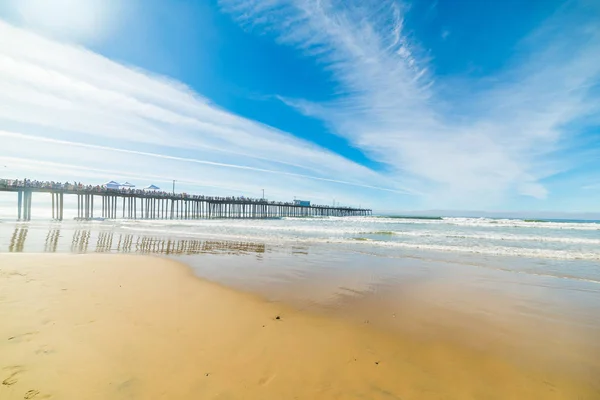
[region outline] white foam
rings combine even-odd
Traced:
[[[367,244],[385,247],[435,251],[446,252],[453,252],[500,256],[556,259],[571,260],[600,260],[600,252],[587,252],[563,250],[547,249],[523,248],[499,246],[472,246],[425,244],[411,243],[388,241],[371,241]],[[360,240],[355,243],[363,243]]]
[[[336,218],[344,218],[348,221],[352,220],[359,223],[370,224],[392,224],[415,225],[451,225],[473,227],[506,228],[535,228],[546,229],[569,230],[600,230],[600,223],[594,222],[553,222],[527,221],[519,219],[501,219],[444,217],[440,219],[397,218],[383,217],[330,217],[331,219]]]
[[[453,238],[462,239],[485,240],[500,240],[521,241],[544,242],[560,243],[583,244],[595,244],[600,245],[600,239],[595,239],[575,237],[559,237],[535,235],[521,235],[508,233],[494,234],[481,233],[473,234],[464,233],[457,231],[442,232],[428,231],[389,231],[391,234],[399,236],[422,237]],[[364,234],[376,234],[377,231],[373,232],[360,232]]]
[[[569,230],[600,230],[600,224],[595,222],[551,222],[529,221],[514,219],[500,219],[478,218],[445,218],[441,221],[451,224],[462,226],[485,227],[497,227],[504,228],[508,227],[515,228],[535,228],[546,229]]]

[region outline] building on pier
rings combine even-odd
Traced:
[[[296,200],[295,198],[294,203],[295,206],[310,207],[310,201],[302,200]]]

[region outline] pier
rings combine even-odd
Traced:
[[[259,219],[288,217],[365,216],[372,215],[372,209],[345,207],[334,207],[322,205],[301,205],[296,202],[279,202],[241,197],[220,197],[151,191],[127,188],[111,189],[101,186],[82,185],[24,181],[0,181],[0,192],[17,192],[17,219],[26,221],[31,220],[31,209],[33,194],[50,194],[52,201],[52,219],[63,220],[65,195],[77,197],[77,219],[88,220],[96,218],[109,219],[212,219],[219,218],[242,219]]]

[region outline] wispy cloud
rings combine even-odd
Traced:
[[[164,154],[125,149],[91,144],[46,138],[36,136],[24,135],[19,133],[0,131],[0,137],[7,141],[28,141],[33,142],[34,146],[42,146],[50,144],[62,146],[70,151],[77,149],[90,149],[98,151],[103,151],[111,153],[121,153],[127,156],[139,156],[164,160],[198,164],[207,166],[249,171],[270,174],[281,175],[334,183],[397,193],[403,193],[402,191],[347,181],[295,173],[280,169],[268,169],[251,166],[209,161],[192,158],[175,156]],[[88,170],[117,173],[117,170],[93,169]],[[36,160],[33,164],[37,165],[40,163]],[[24,149],[15,151],[23,153]],[[44,148],[44,154],[48,150]],[[162,179],[170,179],[163,176]],[[150,177],[147,174],[142,176]]]
[[[0,156],[18,177],[25,173],[44,179],[72,180],[79,179],[77,171],[83,171],[100,181],[100,175],[111,174],[110,179],[179,180],[203,188],[226,188],[250,195],[258,193],[264,187],[272,198],[288,199],[295,194],[329,202],[333,197],[346,199],[347,203],[367,203],[377,193],[407,194],[415,192],[380,174],[287,133],[243,118],[218,107],[178,82],[114,62],[85,49],[56,42],[0,21]],[[228,194],[212,189],[213,194]]]
[[[600,189],[600,182],[596,182],[598,183],[593,183],[582,186],[582,189],[587,190],[593,190]]]
[[[346,137],[373,158],[390,166],[392,178],[418,183],[417,189],[425,192],[428,205],[450,207],[485,207],[501,205],[503,200],[515,194],[543,199],[549,194],[543,180],[578,163],[577,155],[562,151],[573,146],[578,130],[568,128],[585,116],[598,112],[599,98],[589,89],[598,83],[600,71],[600,29],[597,24],[599,14],[584,16],[576,7],[566,6],[523,42],[508,68],[495,76],[475,81],[464,78],[457,83],[437,80],[426,57],[419,53],[418,47],[404,32],[403,7],[395,1],[373,2],[344,2],[331,0],[221,0],[223,11],[230,13],[243,26],[273,35],[279,43],[297,48],[317,60],[330,71],[338,84],[336,101],[316,104],[304,99],[281,99],[306,115],[324,119],[338,134]]]

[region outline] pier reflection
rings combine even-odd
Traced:
[[[82,229],[72,231],[71,243],[64,241],[61,245],[61,238],[70,235],[56,228],[48,230],[43,241],[43,248],[41,243],[42,237],[38,234],[38,239],[30,238],[31,243],[28,251],[87,253],[87,252],[108,253],[154,254],[173,255],[218,254],[240,255],[245,254],[254,254],[260,257],[267,251],[267,247],[264,243],[241,241],[230,241],[194,239],[184,238],[174,238],[122,233],[110,231],[97,231]],[[9,252],[23,252],[29,229],[27,226],[16,226],[12,234],[8,249]]]
[[[17,226],[14,231],[9,245],[9,252],[22,252],[23,250],[24,244],[26,240],[28,229],[26,226]]]
[[[71,246],[71,252],[80,253],[84,253],[88,251],[89,242],[91,234],[90,230],[76,230],[73,235]]]
[[[46,236],[44,250],[46,252],[56,252],[57,250],[58,242],[60,235],[60,229],[51,229]]]
[[[265,244],[248,242],[230,241],[201,240],[195,239],[168,239],[159,237],[116,234],[112,233],[103,238],[99,238],[96,248],[96,252],[111,252],[172,255],[190,255],[207,253],[214,254],[247,254],[252,253],[261,254],[265,252],[266,248]],[[113,244],[113,237],[117,244]]]
[[[207,253],[241,254],[248,253],[265,253],[265,245],[260,243],[229,241],[201,240],[197,239],[180,239],[164,238],[160,237],[117,233],[111,232],[99,233],[94,252],[107,252],[130,253],[177,255],[189,255]]]

